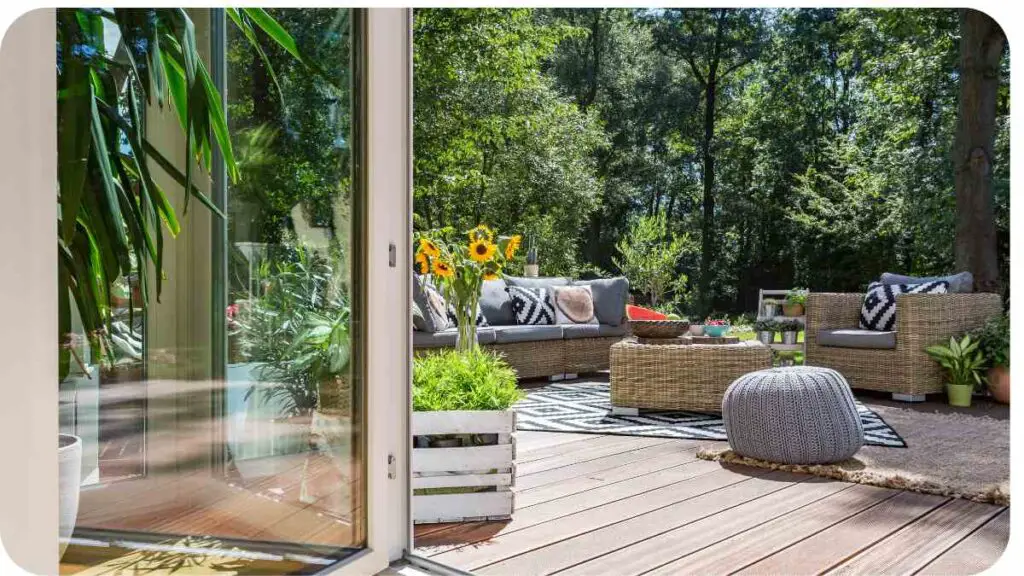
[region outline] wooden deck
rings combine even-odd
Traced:
[[[575,574],[579,575],[692,574],[976,574],[994,563],[1007,545],[1010,509],[967,501],[833,481],[810,476],[743,467],[729,467],[695,458],[696,449],[709,442],[560,433],[518,432],[516,511],[511,521],[416,526],[416,553],[460,569],[481,574]]]

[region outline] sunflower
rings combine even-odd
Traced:
[[[491,244],[494,240],[494,232],[485,225],[480,224],[469,232],[469,238],[471,242],[479,241],[481,240]]]
[[[432,258],[440,256],[440,249],[429,239],[421,238],[419,247],[418,254],[422,254]]]
[[[481,263],[488,262],[493,259],[497,247],[491,242],[484,240],[477,240],[470,243],[469,248],[469,254],[471,259]]]
[[[509,240],[505,248],[504,256],[507,260],[511,260],[514,256],[520,246],[522,239],[520,235],[513,235]]]
[[[429,271],[429,267],[428,258],[426,254],[422,252],[418,252],[415,258],[416,267],[415,265],[416,271],[420,274],[425,274]]]
[[[454,271],[450,265],[442,260],[436,258],[433,263],[433,273],[439,277],[451,277],[454,275]]]

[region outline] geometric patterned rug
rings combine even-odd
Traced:
[[[529,390],[526,397],[513,406],[517,416],[517,430],[584,433],[704,440],[727,440],[722,415],[681,411],[641,411],[638,416],[613,415],[610,411],[609,384],[601,382],[555,383]],[[903,438],[872,410],[856,402],[865,433],[865,445],[900,448],[908,447]]]

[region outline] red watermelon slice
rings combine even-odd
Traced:
[[[627,317],[631,320],[666,320],[667,316],[664,314],[650,309],[632,305],[627,305],[626,307]]]

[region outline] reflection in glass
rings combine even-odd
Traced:
[[[71,366],[61,383],[60,430],[75,440],[61,451],[81,461],[78,490],[62,490],[62,496],[78,495],[78,511],[61,570],[190,567],[276,573],[320,569],[366,544],[359,381],[353,368],[360,349],[353,332],[353,253],[351,171],[350,12],[337,9],[271,9],[266,12],[294,37],[302,61],[272,39],[242,11],[237,23],[218,10],[190,10],[198,51],[227,102],[225,113],[238,178],[229,181],[196,169],[194,177],[198,192],[212,199],[225,198],[227,238],[212,232],[225,221],[193,199],[186,212],[182,187],[173,174],[153,173],[154,183],[166,193],[180,221],[178,236],[164,235],[160,302],[153,295],[157,272],[145,253],[130,251],[131,273],[118,275],[110,295],[111,324],[101,340],[90,338],[74,305],[63,348]],[[186,144],[176,107],[153,100],[142,103],[146,140],[182,166]],[[97,11],[98,18],[111,21],[100,34],[112,60],[128,66],[128,52],[142,50],[124,30],[141,29],[152,10],[131,10],[121,19]],[[139,193],[128,173],[123,188]],[[124,144],[123,159],[131,162],[132,148]],[[221,55],[226,65],[220,73],[216,63]]]

